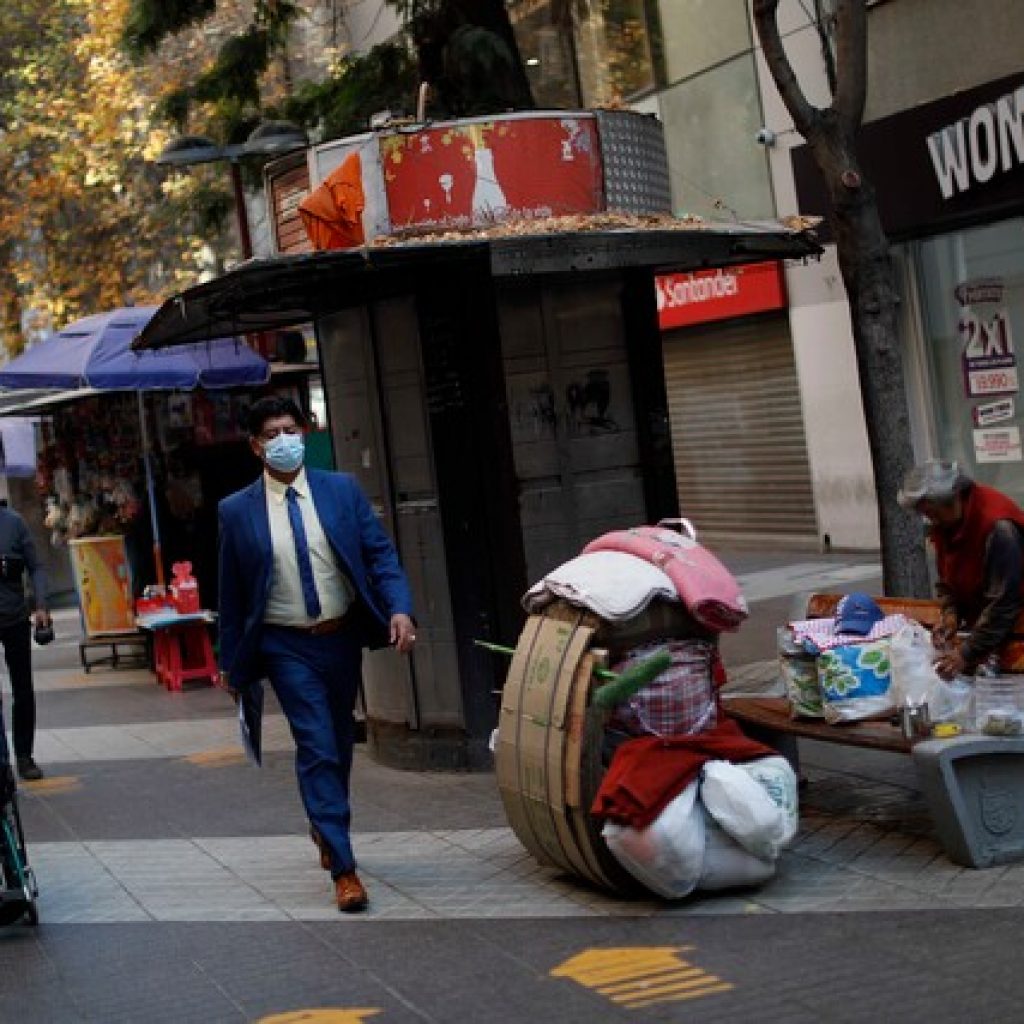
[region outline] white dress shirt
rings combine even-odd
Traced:
[[[288,486],[265,473],[265,487],[273,557],[273,575],[264,621],[270,625],[307,626],[315,622],[337,618],[345,614],[354,598],[352,585],[337,563],[333,551],[320,523],[305,472],[301,470],[293,482]],[[321,614],[317,620],[307,615],[299,571],[294,538],[288,513],[286,491],[290,485],[295,490],[306,534],[315,583],[321,606]]]

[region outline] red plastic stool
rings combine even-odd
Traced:
[[[181,691],[185,682],[200,680],[216,685],[218,678],[218,671],[206,621],[192,621],[169,625],[156,631],[155,646],[155,664],[157,680],[169,690]]]

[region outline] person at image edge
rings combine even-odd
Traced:
[[[350,819],[349,784],[354,730],[353,711],[360,676],[362,648],[392,644],[400,653],[409,654],[415,642],[410,589],[396,552],[357,482],[348,474],[303,468],[305,419],[293,400],[270,396],[253,404],[248,424],[251,447],[265,468],[259,480],[221,501],[219,508],[220,638],[221,685],[241,701],[246,719],[253,723],[254,747],[257,751],[264,678],[268,679],[288,721],[295,741],[298,784],[322,866],[333,875],[338,909],[348,912],[364,909],[369,898],[358,876],[349,833]]]
[[[52,630],[52,621],[47,608],[47,584],[46,575],[25,521],[4,502],[0,509],[0,640],[8,670],[13,701],[12,712],[12,738],[18,773],[23,780],[33,781],[41,779],[44,774],[33,758],[36,720],[32,665],[32,642],[33,624],[38,636]],[[25,589],[25,573],[30,577],[34,609],[30,618]]]
[[[955,461],[931,460],[909,471],[897,498],[901,506],[917,511],[925,520],[935,549],[938,580],[936,591],[943,607],[933,634],[939,654],[935,670],[946,680],[965,673],[971,675],[991,658],[996,657],[1013,634],[1015,623],[1024,605],[1024,512],[1013,500],[995,489],[973,481]],[[959,629],[965,627],[970,632],[958,648],[953,641]]]

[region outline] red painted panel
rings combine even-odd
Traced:
[[[395,230],[413,226],[482,226],[514,216],[545,216],[595,212],[603,209],[601,163],[595,122],[589,118],[548,116],[533,118],[511,117],[459,125],[451,125],[386,136],[380,140],[390,220]]]

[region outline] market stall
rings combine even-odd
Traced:
[[[270,365],[238,339],[223,338],[168,354],[140,356],[129,349],[130,343],[156,311],[151,307],[131,307],[81,319],[0,369],[0,386],[12,389],[54,388],[42,420],[36,484],[52,546],[70,548],[76,589],[87,637],[135,633],[135,600],[146,583],[165,584],[165,566],[180,559],[191,560],[210,586],[215,582],[215,501],[249,479],[245,438],[238,424],[255,388],[263,388],[270,378]]]

